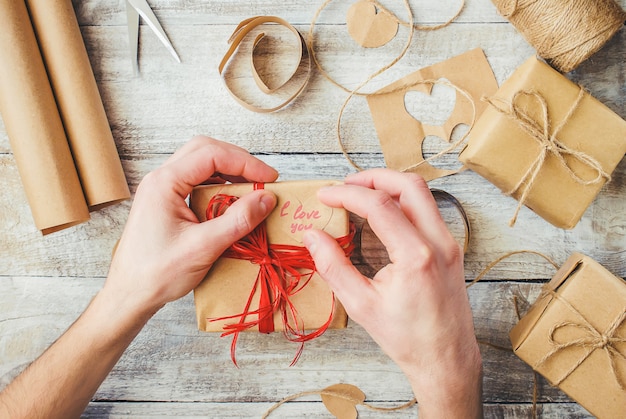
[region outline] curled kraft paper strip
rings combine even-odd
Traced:
[[[28,9],[58,106],[87,203],[91,211],[131,198],[124,173],[99,92],[72,4],[71,0],[27,0]]]
[[[46,73],[24,0],[0,0],[0,67],[0,111],[8,134],[15,159],[36,226],[44,235],[89,220],[89,213],[52,91]]]
[[[312,70],[312,63],[309,58],[305,77],[294,93],[278,105],[271,107],[264,107],[253,105],[234,92],[229,85],[223,73],[227,65],[245,38],[253,29],[265,24],[276,24],[286,27],[297,39],[297,61],[292,71],[285,81],[278,81],[273,77],[264,76],[258,66],[257,48],[265,39],[265,33],[259,33],[253,41],[250,58],[253,77],[260,90],[266,94],[272,94],[282,89],[295,78],[302,63],[306,56],[310,56],[308,47],[302,35],[293,26],[283,19],[275,16],[257,16],[242,21],[237,27],[229,40],[230,46],[219,65],[218,70],[224,81],[226,88],[239,104],[251,111],[261,113],[268,113],[276,111],[286,106],[303,92],[310,78]]]

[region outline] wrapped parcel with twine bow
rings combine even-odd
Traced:
[[[516,210],[512,211],[511,225],[515,224],[522,205],[526,206],[555,226],[566,229],[574,228],[626,153],[626,121],[581,88],[534,56],[517,69],[492,98],[485,98],[490,105],[483,113],[472,129],[468,143],[459,158],[465,165],[491,182],[506,194],[519,200]]]
[[[222,332],[223,337],[232,335],[231,358],[236,365],[235,351],[239,333],[247,331],[267,333],[281,330],[288,340],[300,344],[293,363],[299,358],[303,343],[320,335],[329,328],[345,328],[347,323],[347,314],[326,284],[316,272],[313,260],[301,241],[304,232],[312,228],[324,230],[336,239],[348,257],[352,251],[354,232],[351,228],[347,211],[324,206],[317,198],[317,191],[322,187],[338,183],[334,181],[296,181],[261,184],[236,184],[201,186],[194,188],[190,198],[190,207],[201,222],[218,217],[239,197],[255,189],[262,188],[270,190],[278,196],[276,208],[261,225],[250,234],[234,244],[217,260],[203,281],[194,291],[198,327],[201,331]]]
[[[612,274],[600,264],[585,255],[574,253],[544,287],[539,297],[528,312],[509,333],[515,354],[598,418],[626,418],[626,281]]]

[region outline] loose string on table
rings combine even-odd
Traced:
[[[304,391],[286,397],[275,404],[263,414],[262,419],[266,419],[276,410],[286,403],[306,396],[315,395],[323,396],[324,395],[330,396],[344,400],[356,405],[364,406],[366,408],[373,411],[382,412],[392,412],[406,409],[418,403],[417,400],[414,398],[400,405],[391,407],[380,407],[365,402],[358,398],[339,391],[335,391],[330,389],[320,390]]]
[[[361,399],[345,392],[335,390],[331,387],[322,390],[304,391],[286,397],[275,404],[264,413],[261,419],[265,419],[284,404],[305,396],[316,395],[326,395],[345,400],[355,405],[361,405],[373,411],[386,412],[396,411],[405,409],[417,404],[416,397],[405,403],[398,406],[390,407],[379,407],[366,403]],[[477,277],[466,286],[468,289],[485,277],[493,268],[504,260],[519,254],[530,254],[540,256],[558,270],[558,265],[549,257],[539,252],[530,250],[519,250],[506,253],[487,265],[477,276]],[[533,386],[532,417],[537,419],[538,389],[538,374],[533,370]],[[500,350],[512,352],[511,348],[502,346],[479,340],[477,340],[478,343],[484,345]],[[519,320],[521,316],[516,296],[513,299],[516,314]]]
[[[408,0],[402,0],[409,18],[408,22],[397,20],[401,24],[409,28],[407,39],[399,54],[388,63],[372,73],[354,89],[350,89],[335,80],[323,67],[317,58],[314,41],[314,30],[320,14],[333,0],[326,0],[317,11],[312,20],[307,37],[308,48],[313,62],[318,70],[328,81],[348,94],[341,107],[337,118],[336,127],[337,140],[342,153],[349,163],[358,171],[363,170],[348,154],[341,135],[341,122],[343,114],[348,104],[354,96],[364,97],[383,94],[388,94],[403,90],[416,85],[429,85],[438,84],[450,87],[467,98],[472,105],[474,114],[471,126],[473,127],[476,116],[476,105],[470,94],[454,84],[444,80],[425,80],[400,86],[392,90],[387,88],[382,91],[365,93],[360,91],[375,78],[395,65],[405,56],[412,42],[415,30],[430,31],[438,30],[447,27],[460,16],[465,6],[465,0],[462,0],[458,11],[447,21],[441,24],[429,26],[425,25],[418,25],[414,23],[414,16]],[[461,145],[466,139],[469,134],[470,128],[461,138],[449,147],[429,158],[401,170],[403,172],[412,170],[425,163],[452,151]],[[369,0],[383,12],[393,14],[376,0]]]
[[[284,335],[289,341],[301,343],[291,365],[295,365],[300,356],[305,342],[322,335],[331,324],[335,306],[335,296],[331,294],[332,302],[328,318],[322,326],[308,333],[291,298],[307,286],[316,271],[315,264],[307,248],[303,246],[270,243],[267,234],[267,227],[265,221],[260,224],[248,235],[233,244],[223,253],[221,257],[246,260],[259,266],[259,272],[244,308],[241,313],[206,320],[211,321],[238,320],[224,326],[222,336],[234,335],[231,345],[231,359],[236,366],[236,345],[241,332],[256,326],[262,334],[274,332],[274,313],[280,312]],[[231,195],[217,194],[210,199],[206,211],[206,217],[209,221],[221,215],[239,198]],[[336,239],[348,258],[354,249],[353,239],[355,234],[355,226],[351,223],[349,233]],[[260,295],[259,308],[251,310],[252,300],[258,289]],[[264,184],[256,183],[254,189],[262,189]],[[254,316],[254,320],[248,320],[248,316]]]
[[[480,281],[497,265],[506,259],[519,254],[529,254],[541,257],[558,270],[559,266],[548,256],[540,252],[529,250],[518,250],[509,252],[499,257],[487,265],[476,277],[476,278],[466,285],[467,290],[468,289]],[[539,385],[538,381],[539,377],[537,372],[533,370],[533,392],[532,397],[531,418],[536,419],[537,417],[537,409],[539,393]],[[481,345],[488,346],[495,349],[513,353],[513,349],[512,348],[499,345],[489,342],[477,339],[477,342]],[[518,297],[514,295],[513,298],[513,304],[518,321],[519,321],[522,317],[518,301]]]

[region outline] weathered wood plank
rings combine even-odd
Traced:
[[[346,330],[333,330],[306,345],[302,357],[296,366],[288,367],[296,348],[279,334],[267,335],[253,333],[242,335],[238,349],[239,370],[229,360],[230,339],[221,339],[217,333],[202,333],[197,331],[192,296],[188,296],[168,305],[157,314],[135,340],[96,395],[96,400],[149,402],[162,401],[187,402],[263,402],[280,399],[294,392],[325,387],[337,382],[357,384],[373,401],[400,401],[411,399],[410,387],[397,367],[385,356],[362,328],[351,322]],[[82,310],[101,286],[102,281],[85,278],[0,278],[1,295],[0,332],[0,387],[4,385],[61,334]],[[513,294],[533,302],[542,285],[534,283],[485,283],[477,284],[469,289],[478,340],[505,347],[509,346],[508,333],[517,320],[512,301]],[[483,346],[485,403],[529,403],[532,399],[532,371],[510,351]],[[539,400],[543,402],[569,402],[567,396],[540,380]]]
[[[160,416],[167,416],[184,417],[189,419],[214,417],[227,418],[252,418],[257,419],[271,407],[273,403],[127,403],[93,402],[89,406],[83,417],[88,418],[106,418],[110,419],[137,418]],[[328,418],[332,417],[320,402],[310,401],[300,401],[281,406],[270,418],[283,418],[306,417]],[[541,418],[548,419],[565,417],[574,419],[593,418],[588,412],[578,405],[573,403],[540,403],[537,407]],[[531,417],[532,404],[484,404],[485,419],[525,419]],[[418,411],[417,406],[402,411],[385,413],[371,411],[361,406],[357,408],[360,419],[401,418],[414,419]],[[384,407],[396,407],[397,403],[379,402],[375,406]]]
[[[184,62],[177,65],[144,24],[141,28],[140,77],[132,76],[123,1],[80,0],[74,3],[114,135],[133,193],[139,180],[194,134],[208,134],[243,146],[280,170],[282,180],[325,178],[340,178],[353,170],[339,153],[335,132],[337,113],[346,96],[316,72],[304,94],[286,110],[265,116],[245,111],[227,94],[216,68],[226,47],[225,41],[238,22],[253,15],[277,15],[287,19],[305,33],[320,2],[258,0],[252,4],[232,1],[149,0]],[[189,296],[163,309],[146,327],[102,387],[87,412],[86,417],[218,416],[223,417],[258,417],[275,401],[300,390],[317,389],[341,381],[359,385],[373,402],[392,406],[412,397],[404,377],[359,326],[351,323],[347,330],[330,332],[307,346],[300,364],[287,369],[295,348],[277,336],[245,335],[239,353],[242,370],[233,369],[228,357],[229,340],[195,331],[192,300]],[[0,262],[0,389],[70,326],[102,284],[108,268],[111,249],[122,231],[131,202],[93,213],[91,222],[43,238],[34,228],[3,125],[0,120],[0,176],[2,180]],[[575,250],[587,253],[618,275],[626,278],[626,210],[626,165],[624,161],[574,231],[557,230],[524,208],[515,229],[505,225],[516,203],[471,171],[431,183],[455,195],[465,206],[474,229],[466,261],[466,280],[471,280],[488,263],[503,253],[524,248],[542,251],[561,263]],[[498,13],[489,0],[469,1],[459,20],[441,32],[417,32],[406,57],[367,89],[378,88],[417,69],[479,46],[484,49],[500,83],[534,51]],[[554,270],[538,257],[521,255],[501,263],[483,282],[469,289],[479,339],[507,347],[509,330],[516,320],[510,300],[515,294],[532,301]],[[345,12],[352,2],[333,2],[320,18],[315,37],[320,62],[341,82],[354,87],[381,64],[391,60],[403,45],[407,30],[401,29],[397,38],[385,48],[366,50],[357,47],[345,31]],[[484,346],[486,417],[529,417],[532,386],[531,369],[509,352]],[[626,118],[626,29],[621,31],[602,50],[569,76],[622,116]],[[384,164],[367,105],[363,98],[356,98],[347,106],[342,126],[346,147],[363,167],[379,167]],[[580,407],[541,379],[540,397],[542,417],[591,417]],[[457,3],[410,1],[418,22],[430,24],[447,20]],[[317,400],[286,405],[275,417],[328,417]],[[368,274],[385,259],[384,251],[366,240],[367,253],[357,251],[353,259]],[[444,217],[460,240],[462,227],[454,208],[443,204]],[[429,118],[441,117],[437,103],[418,109]],[[386,2],[401,17],[404,12],[401,2]],[[435,140],[424,147],[427,155],[441,148]],[[441,165],[456,166],[455,154],[443,158]],[[389,417],[415,417],[414,409]],[[380,417],[363,409],[360,417]]]
[[[309,24],[323,1],[301,3],[297,0],[285,1],[266,0],[244,3],[237,1],[197,1],[172,0],[168,1],[150,1],[151,6],[164,25],[207,24],[236,24],[245,18],[261,15],[272,15],[279,16],[294,24]],[[87,0],[73,0],[81,26],[93,26],[126,25],[124,2]],[[452,2],[440,2],[414,1],[410,2],[415,22],[425,24],[441,23],[453,16],[461,4],[461,0]],[[463,12],[456,22],[487,22],[504,23],[504,19],[498,15],[496,8],[487,0],[467,1]],[[352,2],[330,2],[330,4],[320,17],[320,22],[326,24],[344,24],[346,20],[346,13]],[[399,19],[408,20],[408,14],[402,2],[384,0],[380,2],[396,13]]]
[[[507,223],[515,209],[516,201],[502,195],[498,189],[474,173],[466,172],[430,183],[434,187],[443,189],[457,197],[465,207],[473,228],[469,251],[466,257],[467,278],[472,279],[489,263],[506,252],[527,249],[541,251],[561,264],[573,251],[580,251],[593,257],[617,275],[626,277],[626,266],[623,262],[626,254],[626,213],[623,198],[626,194],[626,160],[615,173],[613,181],[605,187],[575,229],[567,231],[554,227],[527,209],[522,210],[516,227],[510,228]],[[44,237],[35,229],[11,154],[0,157],[0,178],[4,179],[4,193],[0,199],[3,239],[0,243],[0,276],[85,276],[104,277],[107,272],[113,245],[121,235],[130,205],[130,201],[93,213],[90,222]],[[352,171],[339,154],[306,154],[284,155],[259,155],[259,157],[280,170],[282,180],[333,178],[340,179]],[[487,277],[491,279],[523,279],[549,278],[554,272],[546,262],[534,256],[521,255],[504,262]],[[133,192],[142,177],[162,163],[168,155],[141,155],[122,161]],[[444,215],[455,235],[462,241],[463,231],[460,218],[453,207],[446,209]],[[368,262],[375,266],[381,263],[381,252],[369,252],[364,255],[356,254],[355,261],[360,263]],[[369,155],[360,159],[369,166],[381,165],[381,156]]]
[[[203,133],[234,142],[255,152],[338,152],[336,133],[336,119],[346,94],[316,74],[304,94],[291,106],[283,111],[268,115],[255,114],[241,108],[226,91],[216,69],[232,26],[207,26],[181,26],[176,34],[184,64],[175,63],[154,37],[144,36],[140,60],[141,76],[133,77],[125,32],[116,27],[89,27],[85,29],[85,38],[119,150],[124,155],[144,153],[171,153],[193,134]],[[485,49],[498,80],[502,81],[522,62],[532,54],[532,50],[510,25],[471,24],[445,28],[446,33],[434,32],[425,34],[417,38],[406,57],[374,85],[380,87],[424,66],[437,62],[479,46]],[[625,54],[626,30],[622,32],[595,58],[575,73],[576,79],[622,116],[626,116],[626,101],[624,93]],[[356,49],[342,29],[331,27],[326,30],[320,45],[332,46],[332,51],[319,51],[320,59],[330,73],[340,81],[354,87],[383,62],[389,62],[399,50],[400,45],[381,51],[363,51]],[[356,152],[379,152],[379,145],[365,100],[356,97],[347,108],[342,125],[347,149]],[[1,129],[0,152],[9,152],[8,139]],[[452,38],[456,42],[440,42]]]

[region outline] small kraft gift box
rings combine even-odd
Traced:
[[[607,181],[626,152],[626,121],[574,83],[539,59],[532,57],[516,70],[493,97],[485,98],[489,104],[471,131],[468,144],[458,157],[466,166],[485,178],[519,202],[510,224],[514,224],[521,206],[525,205],[558,228],[570,229],[574,227]]]
[[[324,181],[299,181],[258,184],[249,183],[201,186],[194,188],[190,197],[190,207],[201,222],[218,216],[239,197],[260,187],[273,192],[277,197],[277,205],[261,226],[229,248],[215,263],[203,281],[194,291],[198,328],[203,331],[235,335],[234,344],[238,333],[244,331],[257,331],[265,333],[281,330],[290,341],[303,342],[322,333],[328,328],[345,328],[348,314],[316,271],[310,255],[302,243],[302,237],[308,229],[321,229],[336,238],[348,257],[353,248],[352,240],[354,233],[351,229],[347,211],[323,205],[317,198],[317,192],[321,187],[333,185],[340,182]]]
[[[582,254],[574,253],[544,287],[538,299],[510,333],[513,350],[522,360],[598,418],[626,418],[626,281],[614,275],[594,260]]]

